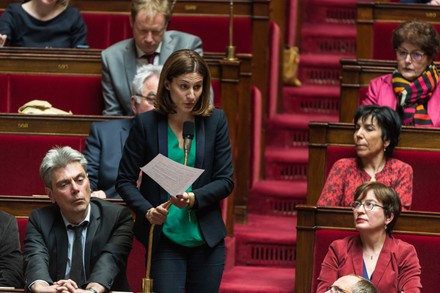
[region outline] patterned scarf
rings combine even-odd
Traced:
[[[396,69],[393,73],[392,82],[394,90],[398,100],[398,107],[401,112],[403,112],[403,125],[424,126],[431,126],[433,125],[426,108],[427,103],[436,87],[439,79],[436,67],[432,64],[415,80],[412,82],[407,81]]]

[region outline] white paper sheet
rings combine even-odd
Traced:
[[[204,171],[203,169],[189,167],[174,161],[160,154],[159,154],[147,164],[140,169],[149,176],[172,196],[183,194],[195,181]]]

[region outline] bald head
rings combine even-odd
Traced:
[[[336,288],[344,292],[357,293],[378,293],[376,287],[368,280],[359,276],[355,275],[347,275],[341,277],[335,281],[331,287],[334,289],[326,291],[326,292],[334,292]]]
[[[349,291],[351,292],[353,287],[360,279],[358,276],[352,275],[347,275],[341,277],[334,282],[333,285],[345,290]]]

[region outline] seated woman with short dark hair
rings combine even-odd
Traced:
[[[388,107],[383,107],[375,105],[369,105],[367,106],[361,106],[357,111],[354,117],[354,141],[357,157],[351,158],[344,158],[335,162],[331,169],[317,204],[319,206],[348,206],[352,201],[352,197],[357,187],[361,184],[368,181],[378,181],[394,188],[400,197],[402,204],[404,210],[410,209],[412,202],[413,180],[413,170],[411,166],[403,162],[392,157],[393,150],[397,144],[401,129],[401,125],[399,117],[395,111]]]

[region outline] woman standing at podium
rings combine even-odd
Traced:
[[[155,293],[181,292],[191,293],[218,292],[223,272],[225,260],[225,249],[224,240],[226,230],[222,217],[220,202],[232,192],[234,186],[231,147],[226,116],[222,110],[213,109],[210,103],[210,74],[208,66],[199,54],[191,50],[181,50],[173,53],[166,61],[161,72],[154,111],[138,114],[125,145],[120,165],[116,188],[122,198],[136,214],[134,234],[148,248],[147,239],[151,224],[155,226],[152,253],[151,273]],[[183,130],[183,124],[188,121],[193,122],[194,137],[188,156],[187,165],[205,170],[186,192],[180,195],[170,195],[146,174],[142,174],[142,181],[139,189],[135,186],[139,176],[139,169],[160,154],[172,160],[183,164],[185,160]],[[177,180],[178,174],[169,173],[170,180]],[[167,211],[167,201],[172,204]]]

